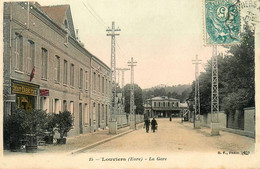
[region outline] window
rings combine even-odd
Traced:
[[[60,57],[56,55],[56,79],[55,77],[56,82],[60,82]]]
[[[104,86],[105,90],[104,88],[104,93],[107,94],[107,78]]]
[[[156,107],[156,102],[154,102],[154,107]]]
[[[102,93],[104,93],[104,77],[102,77]]]
[[[97,81],[98,79],[97,84],[98,89],[97,87],[97,89],[100,93],[100,75],[98,75],[98,77]]]
[[[71,64],[70,71],[70,85],[73,86],[74,86],[74,64]]]
[[[104,120],[104,116],[105,114],[104,109],[104,105],[102,103],[102,118],[101,116],[102,120]]]
[[[170,102],[168,102],[168,107],[170,107]]]
[[[93,90],[96,90],[96,83],[95,85],[96,81],[96,73],[94,71],[93,76]]]
[[[85,71],[85,89],[88,90],[88,71]]]
[[[31,73],[31,72],[33,69],[35,62],[35,45],[33,41],[29,40],[28,39],[27,48],[27,73]]]
[[[67,84],[67,62],[68,61],[64,60],[63,73],[64,71],[63,78],[63,84]]]
[[[79,77],[79,88],[82,89],[83,87],[83,70],[84,69],[80,68]]]
[[[23,71],[23,38],[20,34],[16,33],[15,42],[15,68],[20,71]]]
[[[163,102],[163,107],[165,107],[165,102]]]
[[[160,101],[159,103],[159,108],[160,106]]]
[[[44,48],[42,48],[42,78],[47,79],[47,72],[48,64],[47,66],[48,62],[47,59],[48,61],[48,51]]]
[[[61,112],[61,104],[59,99],[55,99],[54,107],[54,111],[57,115],[59,112],[60,110]]]
[[[47,114],[49,111],[49,98],[45,97],[40,97],[40,109],[45,110],[46,110]]]
[[[84,106],[84,124],[89,124],[89,115],[88,106],[86,103]]]
[[[63,102],[63,111],[67,111],[68,110],[67,107],[67,101],[65,99]]]
[[[72,100],[70,103],[70,111],[72,115],[73,119],[72,125],[73,124],[74,126],[74,102]]]
[[[93,114],[92,112],[93,116],[93,121],[97,120],[96,119],[96,110],[95,103],[93,103]]]

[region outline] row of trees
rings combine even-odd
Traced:
[[[244,31],[241,35],[242,39],[241,43],[239,45],[231,46],[226,54],[222,56],[218,56],[219,95],[220,110],[223,110],[227,113],[233,112],[237,110],[242,111],[246,107],[255,107],[255,61],[254,32],[246,26]],[[203,72],[199,75],[200,83],[200,92],[201,114],[211,112],[211,69],[211,59]],[[192,91],[189,96],[190,101],[194,98],[194,81],[192,87]]]
[[[150,98],[160,96],[165,96],[173,98],[180,99],[183,103],[188,98],[191,91],[191,85],[178,85],[176,86],[169,86],[158,88],[153,88],[147,89],[143,91],[143,96],[144,100]]]

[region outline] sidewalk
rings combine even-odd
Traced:
[[[35,154],[45,154],[49,153],[53,154],[56,153],[60,153],[69,155],[70,154],[74,154],[96,146],[129,133],[135,131],[135,130],[130,129],[129,125],[128,127],[122,128],[117,130],[118,134],[114,135],[115,134],[109,134],[109,130],[104,130],[93,133],[90,133],[76,136],[68,138],[66,144],[62,145],[51,144],[47,144],[44,146],[38,146],[37,153],[32,153]],[[29,153],[25,153],[25,149],[18,152],[10,152],[9,150],[5,150],[4,152],[4,156],[9,156],[23,154],[31,154]],[[139,123],[138,125],[137,123],[137,129],[140,129],[143,125],[143,123]]]
[[[211,136],[211,128],[201,126],[201,129],[194,129],[193,124],[192,122],[183,122],[179,121],[178,124],[190,130],[192,130],[197,133],[202,135],[207,138],[213,140],[211,141],[216,141],[216,143],[220,149],[231,150],[229,151],[234,151],[238,149],[246,151],[251,151],[249,152],[254,153],[255,151],[255,139],[250,137],[241,135],[226,131],[222,131],[222,130],[219,131],[220,135],[216,136]]]

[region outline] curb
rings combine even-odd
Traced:
[[[105,139],[91,144],[86,146],[72,151],[66,154],[68,155],[72,155],[77,154],[81,152],[85,151],[92,148],[104,143],[105,143],[114,139],[122,136],[132,132],[136,130],[128,130],[130,131],[126,131],[122,133],[116,135]]]

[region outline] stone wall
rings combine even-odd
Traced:
[[[249,108],[245,108],[243,113],[238,111],[235,112],[227,115],[224,111],[220,111],[218,115],[219,122],[219,126],[220,130],[221,130],[250,137],[255,138],[255,108],[253,107]],[[211,114],[209,113],[207,114],[201,115],[200,118],[201,126],[208,127],[210,127],[211,121]]]
[[[251,108],[245,108],[244,111],[244,131],[246,131],[247,132],[249,136],[251,136],[255,137],[255,108],[253,107],[249,107]]]

